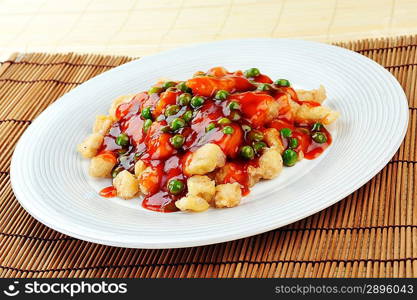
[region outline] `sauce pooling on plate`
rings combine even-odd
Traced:
[[[98,151],[116,161],[111,173],[113,178],[125,170],[135,174],[135,164],[139,161],[143,162],[145,170],[140,182],[141,190],[146,190],[146,195],[142,203],[143,207],[154,211],[167,212],[177,211],[176,201],[187,195],[187,179],[194,175],[187,173],[186,168],[194,152],[205,144],[217,144],[226,157],[226,163],[219,172],[213,171],[205,175],[215,180],[216,184],[239,183],[243,195],[247,195],[253,182],[251,170],[259,168],[261,157],[266,148],[279,147],[284,166],[292,167],[302,158],[313,159],[319,156],[332,142],[331,135],[323,125],[325,116],[314,117],[314,111],[320,112],[321,103],[312,99],[302,101],[286,79],[272,80],[255,68],[244,71],[229,72],[221,67],[215,67],[206,72],[197,72],[192,79],[178,82],[170,81],[158,83],[147,91],[136,94],[131,100],[120,104],[115,111],[116,120],[106,134]],[[100,194],[104,197],[112,197],[118,195],[115,187],[109,187],[102,190]]]

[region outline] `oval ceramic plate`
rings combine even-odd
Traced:
[[[337,202],[370,180],[394,155],[405,135],[408,119],[407,101],[403,91],[394,77],[378,64],[352,51],[328,45],[304,41],[280,39],[255,39],[216,42],[177,49],[137,60],[106,72],[88,81],[65,95],[41,114],[26,131],[19,142],[13,156],[11,168],[11,178],[14,191],[22,206],[34,217],[51,228],[76,238],[108,245],[141,248],[168,248],[204,245],[236,239],[264,232],[288,224],[315,213]],[[117,96],[145,90],[160,78],[186,79],[198,70],[205,70],[214,66],[223,66],[230,70],[257,67],[273,78],[288,78],[295,88],[313,89],[323,84],[329,93],[325,105],[341,113],[341,117],[331,129],[335,139],[332,145],[319,159],[311,161],[305,160],[291,168],[285,168],[279,178],[263,182],[254,187],[250,195],[244,198],[240,206],[229,209],[211,209],[203,213],[157,213],[141,208],[140,200],[105,199],[99,196],[98,191],[111,183],[109,179],[95,180],[87,175],[88,162],[75,151],[77,145],[89,134],[96,115],[106,113],[112,100]]]

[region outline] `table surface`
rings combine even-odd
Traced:
[[[0,277],[148,277],[152,278],[177,277],[411,277],[417,277],[417,190],[417,35],[379,40],[369,39],[339,44],[373,59],[393,74],[402,86],[409,101],[409,128],[401,147],[384,169],[361,188],[338,203],[316,214],[285,227],[240,240],[200,247],[160,250],[134,249],[111,247],[85,242],[66,236],[46,227],[31,217],[19,204],[13,193],[10,182],[10,162],[14,147],[24,131],[43,110],[61,96],[85,81],[111,68],[133,59],[127,56],[107,56],[92,54],[33,54],[21,53],[13,55],[6,61],[0,64],[0,138],[8,143],[0,143]]]
[[[141,56],[180,46],[186,44],[236,38],[271,37],[287,37],[329,42],[375,37],[385,37],[417,33],[417,0],[363,0],[359,1],[343,0],[163,0],[77,0],[66,1],[46,0],[0,0],[0,48],[0,59],[6,57],[13,51],[28,52],[90,52],[106,54]]]

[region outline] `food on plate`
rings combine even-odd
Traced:
[[[272,80],[256,68],[240,71],[230,72],[222,67],[216,67],[204,72],[196,72],[192,78],[185,81],[160,81],[145,92],[119,97],[111,104],[108,115],[97,116],[92,133],[76,149],[85,158],[91,159],[89,175],[93,177],[113,178],[113,184],[99,192],[104,197],[119,197],[125,199],[143,196],[142,206],[153,211],[170,212],[181,210],[198,212],[206,210],[210,207],[225,208],[239,205],[243,196],[247,195],[251,187],[261,180],[276,178],[283,170],[283,166],[292,167],[303,158],[313,159],[320,155],[332,142],[332,138],[325,126],[336,121],[340,114],[321,104],[326,98],[326,90],[322,85],[316,90],[294,90],[287,79]]]

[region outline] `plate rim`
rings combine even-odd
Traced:
[[[198,43],[168,50],[141,58],[133,60],[104,72],[86,81],[60,97],[50,105],[35,118],[32,123],[24,132],[18,141],[12,156],[10,167],[10,179],[13,192],[20,204],[30,215],[43,224],[54,230],[69,236],[86,241],[111,246],[131,248],[156,249],[162,249],[192,247],[220,243],[243,238],[259,234],[291,224],[314,214],[335,204],[356,191],[378,174],[388,163],[395,154],[403,142],[408,129],[409,117],[408,109],[409,105],[406,95],[397,78],[382,66],[373,60],[352,50],[333,45],[306,40],[281,38],[277,39],[269,38],[251,38],[249,39],[234,39],[203,43]],[[283,222],[286,224],[280,224],[276,222],[268,226],[251,227],[247,227],[240,232],[225,233],[212,239],[197,237],[183,241],[178,241],[174,242],[170,241],[164,243],[160,242],[155,243],[143,241],[123,242],[102,239],[85,235],[72,231],[64,226],[62,227],[58,224],[49,222],[45,219],[32,208],[27,206],[27,200],[23,200],[24,196],[20,193],[17,183],[15,168],[18,155],[23,147],[25,139],[43,118],[40,117],[47,114],[57,106],[74,94],[78,92],[78,87],[82,86],[93,81],[99,81],[104,76],[109,76],[108,73],[115,70],[121,71],[129,65],[151,58],[168,55],[184,49],[190,49],[207,45],[214,45],[232,43],[267,41],[272,41],[276,42],[278,40],[283,42],[288,41],[313,44],[333,48],[341,49],[348,52],[353,55],[359,56],[375,66],[380,71],[392,79],[398,93],[397,95],[403,99],[400,104],[404,108],[402,112],[405,117],[401,135],[395,144],[391,145],[390,151],[374,166],[373,170],[369,175],[364,177],[349,191],[344,192],[325,203],[317,206],[307,212],[298,215],[289,222]]]

